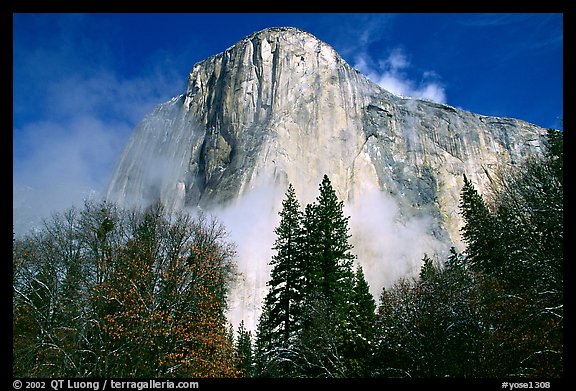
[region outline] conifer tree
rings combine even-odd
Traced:
[[[319,195],[314,204],[307,206],[306,211],[304,225],[307,237],[306,253],[309,265],[307,278],[308,292],[318,294],[338,307],[345,302],[353,286],[353,262],[355,257],[351,252],[352,246],[348,241],[350,237],[348,223],[349,217],[345,217],[343,213],[343,201],[339,201],[327,175],[324,176],[319,188]]]
[[[252,338],[251,331],[246,330],[243,319],[238,326],[236,343],[235,344],[235,367],[240,377],[250,377],[252,372]]]
[[[548,147],[544,156],[529,156],[522,165],[498,169],[491,181],[490,205],[501,229],[501,241],[503,249],[500,255],[505,258],[506,275],[512,278],[515,286],[525,285],[530,286],[537,282],[538,289],[545,290],[550,289],[561,290],[563,278],[562,268],[563,254],[563,217],[562,136],[556,131],[548,130]]]
[[[547,139],[548,147],[546,153],[546,161],[547,165],[551,170],[553,174],[552,177],[558,180],[562,188],[563,184],[563,132],[556,130],[552,129],[548,129],[547,134]]]
[[[432,259],[426,254],[424,254],[424,256],[422,260],[423,263],[419,274],[420,280],[425,281],[427,281],[433,278],[436,274],[436,268],[433,263]]]
[[[348,241],[350,237],[348,223],[349,218],[343,215],[343,202],[339,201],[327,175],[324,175],[323,180],[319,187],[319,194],[315,203],[307,205],[302,225],[305,236],[304,243],[304,252],[306,259],[304,271],[304,312],[301,337],[298,342],[298,347],[305,369],[305,375],[326,377],[335,376],[345,376],[347,371],[344,353],[350,342],[350,327],[348,317],[354,283],[354,273],[352,268],[355,257],[351,252],[352,246]]]
[[[257,371],[262,376],[274,376],[287,375],[291,373],[292,349],[301,321],[303,296],[303,263],[301,217],[300,205],[297,199],[293,186],[290,184],[286,193],[286,197],[282,204],[282,209],[279,214],[281,218],[279,225],[275,229],[276,238],[273,248],[275,252],[270,263],[272,267],[271,278],[267,283],[269,290],[264,300],[263,312],[259,321],[256,347],[258,356]]]
[[[257,376],[286,377],[312,377],[363,376],[371,337],[375,305],[361,269],[355,274],[353,270],[354,255],[349,240],[348,218],[343,215],[343,202],[339,201],[327,175],[319,186],[319,194],[315,203],[307,205],[304,213],[300,212],[293,186],[289,186],[280,216],[281,220],[275,231],[277,237],[273,249],[275,253],[270,264],[272,268],[268,294],[265,299],[257,330],[255,349],[255,372]]]
[[[348,377],[365,377],[369,376],[369,360],[376,317],[376,304],[373,296],[370,292],[368,283],[365,279],[362,267],[358,265],[354,277],[354,283],[349,308],[349,314],[346,320],[345,337],[343,341],[344,345],[344,349],[343,353],[346,358]]]
[[[464,185],[461,194],[460,209],[465,223],[461,230],[462,234],[462,240],[467,244],[466,253],[466,259],[474,269],[491,274],[496,275],[500,273],[500,257],[497,255],[498,251],[497,231],[498,227],[482,197],[477,191],[471,181],[464,174]]]

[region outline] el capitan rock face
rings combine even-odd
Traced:
[[[223,52],[196,64],[191,71],[185,93],[155,108],[137,127],[127,145],[113,175],[106,198],[125,206],[144,205],[159,198],[168,208],[199,207],[211,209],[235,205],[254,189],[269,186],[277,188],[276,198],[281,198],[289,182],[293,184],[302,204],[314,201],[323,175],[327,173],[339,197],[349,206],[349,210],[369,214],[364,208],[366,197],[393,204],[391,221],[404,227],[412,221],[426,221],[426,233],[435,244],[460,245],[459,230],[462,224],[458,207],[464,172],[483,191],[489,181],[485,173],[501,165],[522,161],[528,154],[541,152],[547,130],[521,120],[483,116],[432,102],[396,96],[382,89],[350,66],[329,46],[308,33],[294,28],[270,28],[250,35]],[[378,263],[379,252],[372,249],[364,252],[374,260],[358,260],[367,264]],[[354,246],[361,252],[366,240],[358,239]],[[352,222],[353,236],[355,227],[362,232],[362,222]],[[255,208],[252,213],[271,213],[267,208]],[[280,209],[280,199],[274,199],[273,208]],[[426,251],[426,240],[419,250]],[[269,259],[257,261],[265,265]]]

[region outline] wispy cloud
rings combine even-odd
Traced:
[[[367,50],[371,45],[389,35],[396,19],[397,15],[393,14],[377,13],[354,13],[352,14],[320,14],[316,23],[312,27],[322,32],[323,36],[319,37],[334,46],[338,53],[345,58],[353,58],[356,53]]]
[[[98,196],[104,189],[121,152],[136,123],[155,105],[168,99],[182,89],[185,81],[169,69],[161,69],[161,62],[138,74],[127,76],[120,74],[112,55],[91,49],[106,46],[95,37],[87,41],[73,38],[82,28],[81,17],[72,17],[64,23],[63,32],[51,40],[45,40],[40,36],[33,41],[15,33],[14,78],[13,181],[13,195],[14,229],[17,234],[23,234],[53,212],[81,204],[85,198]],[[30,18],[31,29],[45,26],[47,22],[44,18]],[[55,42],[60,36],[65,36],[60,46]]]
[[[404,49],[392,44],[389,37],[393,35],[399,21],[399,14],[372,13],[374,14],[356,14],[330,15],[324,16],[323,30],[326,35],[326,39],[333,44],[334,48],[353,66],[375,83],[392,93],[403,96],[430,100],[440,103],[446,103],[446,90],[439,74],[432,70],[419,70],[415,68],[410,60],[410,54]],[[382,52],[378,49],[384,45],[390,45],[388,50]]]
[[[397,95],[430,100],[440,103],[446,103],[446,93],[438,75],[433,71],[424,71],[419,76],[419,80],[415,80],[409,76],[408,72],[411,66],[408,56],[405,51],[399,48],[394,48],[385,58],[375,61],[365,53],[356,54],[354,66],[371,80],[388,91]]]

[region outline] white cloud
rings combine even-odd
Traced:
[[[14,230],[17,235],[23,234],[33,227],[38,225],[42,218],[49,217],[51,213],[64,210],[74,205],[80,206],[85,198],[97,196],[105,185],[108,176],[117,160],[124,143],[124,136],[129,133],[130,127],[127,123],[105,122],[101,119],[91,115],[77,115],[64,122],[45,120],[36,121],[26,124],[23,128],[14,130],[20,133],[17,143],[24,155],[14,162],[13,194]]]
[[[393,72],[397,72],[409,66],[409,62],[404,52],[399,49],[394,49],[390,54],[387,59],[379,62],[382,68],[389,68]]]
[[[421,81],[417,82],[409,76],[408,72],[411,68],[411,64],[405,52],[401,49],[396,48],[389,53],[388,57],[375,62],[365,53],[360,54],[356,56],[354,66],[371,80],[386,90],[394,94],[402,96],[430,100],[439,103],[446,103],[446,96],[445,89],[442,84],[438,81],[438,77],[434,71],[424,71],[421,76]]]
[[[270,273],[269,263],[273,254],[272,248],[276,237],[274,230],[280,220],[278,213],[281,207],[283,193],[277,186],[263,184],[249,191],[231,205],[211,211],[224,224],[230,236],[230,240],[236,244],[237,250],[236,262],[240,274],[236,282],[232,287],[229,304],[228,319],[236,328],[242,319],[249,330],[256,330],[262,302],[267,292],[267,283]]]
[[[376,188],[367,188],[357,202],[346,205],[345,213],[350,216],[350,227],[351,237],[350,241],[354,247],[353,251],[358,257],[358,261],[362,266],[372,293],[377,301],[384,287],[388,289],[400,278],[417,276],[421,266],[421,259],[425,253],[434,258],[444,256],[447,252],[446,244],[433,236],[432,232],[435,223],[431,217],[421,216],[405,216],[396,201],[390,196]]]

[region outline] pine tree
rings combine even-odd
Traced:
[[[237,339],[235,345],[235,366],[238,373],[240,377],[250,377],[252,372],[252,338],[251,331],[246,330],[243,319],[238,326],[237,335]]]
[[[429,254],[424,254],[424,257],[422,257],[422,265],[420,268],[420,272],[419,276],[421,281],[433,281],[440,274],[440,270],[438,266],[434,264],[434,261],[427,255]]]
[[[354,278],[354,285],[349,306],[349,315],[346,319],[346,325],[343,342],[344,348],[343,354],[346,358],[348,377],[365,377],[369,376],[369,356],[371,349],[374,330],[376,305],[374,298],[370,292],[368,283],[365,279],[362,267],[358,265]]]
[[[353,286],[353,262],[355,257],[351,252],[352,246],[348,241],[350,237],[348,223],[349,217],[345,217],[343,213],[343,201],[339,201],[327,175],[324,175],[315,204],[307,206],[306,211],[304,225],[307,237],[306,253],[309,265],[307,279],[306,278],[308,293],[315,293],[338,306],[344,304]]]
[[[481,323],[487,329],[483,342],[481,362],[490,368],[490,376],[501,376],[511,374],[558,376],[562,374],[563,338],[563,218],[562,139],[558,133],[550,131],[548,135],[548,146],[545,156],[530,156],[520,165],[500,168],[490,179],[489,209],[465,178],[462,201],[465,223],[463,237],[468,245],[466,253],[474,272],[478,273],[474,278],[480,281],[490,281],[490,291],[497,292],[482,304]]]
[[[466,253],[466,259],[474,269],[491,274],[496,275],[500,274],[501,259],[498,255],[499,251],[497,237],[498,227],[494,218],[491,214],[482,197],[477,191],[470,180],[464,174],[464,185],[461,194],[460,208],[465,223],[461,230],[462,234],[462,240],[467,244]]]
[[[302,226],[305,234],[304,249],[306,260],[304,272],[304,299],[305,303],[301,337],[299,341],[298,348],[306,368],[306,376],[317,376],[326,377],[346,375],[346,360],[344,355],[345,347],[348,343],[349,322],[348,317],[354,283],[354,273],[352,268],[355,257],[351,252],[352,246],[348,241],[350,237],[348,223],[349,218],[343,215],[343,202],[339,201],[327,175],[324,175],[323,180],[319,187],[319,194],[315,203],[307,205]]]
[[[503,250],[501,254],[506,257],[506,275],[512,278],[514,286],[538,284],[541,290],[555,289],[562,290],[563,275],[562,271],[563,253],[563,215],[562,136],[549,129],[548,138],[548,147],[544,156],[529,156],[522,165],[509,167],[497,171],[491,183],[491,207],[501,229]]]
[[[286,193],[286,197],[282,204],[282,209],[279,214],[281,218],[279,225],[275,230],[276,238],[273,248],[275,252],[270,263],[272,267],[271,278],[267,283],[269,290],[264,300],[264,306],[258,327],[257,353],[259,362],[257,366],[260,375],[271,376],[286,375],[292,373],[292,349],[301,320],[302,315],[303,289],[303,265],[301,215],[300,206],[293,187],[290,183]]]
[[[313,377],[362,376],[362,355],[367,353],[375,305],[361,271],[355,275],[352,267],[355,257],[351,252],[348,218],[343,215],[343,202],[339,201],[327,175],[319,186],[319,195],[314,203],[306,206],[304,214],[300,211],[293,187],[289,186],[280,216],[281,220],[275,231],[277,237],[273,249],[275,253],[270,264],[273,268],[257,330],[255,349],[255,371],[257,376],[288,377]]]
[[[549,130],[545,156],[531,155],[520,165],[503,168],[498,170],[492,183],[490,205],[501,229],[501,249],[498,255],[502,258],[503,270],[501,279],[505,281],[504,289],[506,293],[501,300],[500,307],[506,308],[506,312],[497,312],[502,318],[505,313],[505,323],[498,318],[494,320],[498,326],[494,335],[494,357],[500,359],[504,353],[513,373],[529,373],[548,376],[562,374],[563,340],[563,293],[564,287],[563,220],[564,216],[563,183],[563,141],[561,132]]]

